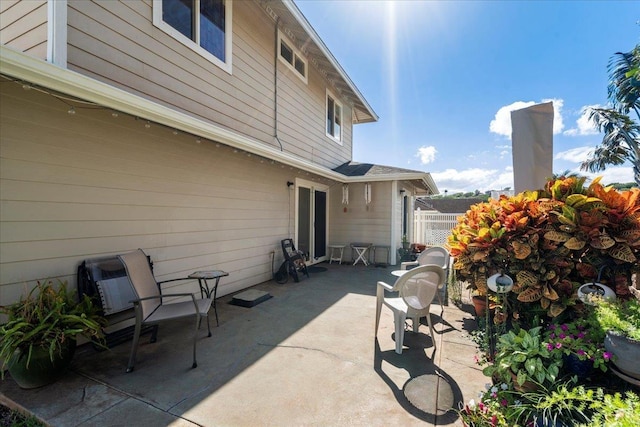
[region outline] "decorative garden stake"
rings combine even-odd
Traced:
[[[610,288],[604,284],[600,283],[602,273],[605,267],[604,265],[599,269],[597,278],[595,282],[583,284],[577,291],[578,298],[582,301],[587,304],[593,305],[594,303],[592,299],[594,297],[598,297],[603,299],[612,301],[616,299],[616,295],[614,291]]]
[[[487,279],[487,285],[489,289],[498,294],[502,294],[510,292],[513,287],[514,283],[513,279],[509,276],[503,273],[498,273],[491,276]]]

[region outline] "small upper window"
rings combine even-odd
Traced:
[[[342,140],[342,105],[338,102],[337,102],[335,97],[329,93],[327,93],[326,112],[327,112],[326,117],[326,134],[340,143]]]
[[[307,84],[307,62],[299,51],[294,47],[293,43],[289,42],[283,35],[279,33],[279,58],[284,63],[300,78]]]
[[[231,24],[232,20],[231,13],[232,0],[154,0],[153,9],[154,24],[181,42],[204,56],[228,72],[231,72]]]

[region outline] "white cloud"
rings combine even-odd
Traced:
[[[554,160],[563,160],[576,163],[580,163],[588,159],[590,153],[594,151],[595,148],[592,146],[585,146],[583,147],[579,147],[557,153],[554,157]]]
[[[593,123],[589,119],[589,108],[601,108],[601,105],[591,105],[589,106],[584,106],[581,110],[581,116],[576,120],[577,128],[571,128],[564,132],[565,135],[571,136],[575,136],[594,135],[599,133],[597,129]]]
[[[513,170],[512,166],[507,166],[503,170],[474,168],[462,170],[449,169],[439,172],[432,172],[431,175],[435,182],[441,195],[447,190],[447,194],[466,193],[478,190],[482,193],[491,190],[500,190],[506,188],[514,189],[514,183]],[[610,167],[603,171],[596,173],[590,173],[580,170],[578,166],[570,171],[577,173],[582,176],[586,176],[591,180],[598,176],[602,176],[602,183],[605,185],[616,183],[626,183],[634,181],[633,175],[633,171],[631,167]]]
[[[562,132],[564,128],[564,123],[563,119],[562,110],[564,104],[564,100],[560,99],[543,99],[542,102],[552,102],[554,111],[553,126],[553,134],[558,134]]]
[[[601,183],[605,185],[616,183],[625,183],[634,182],[634,176],[632,167],[617,166],[613,167],[609,166],[606,170],[595,173],[593,173],[578,170],[575,172],[588,177],[593,180],[595,177],[602,176]]]
[[[600,182],[604,185],[608,185],[616,183],[627,183],[634,182],[633,170],[632,167],[622,166],[609,166],[606,170],[595,173],[588,172],[581,170],[579,166],[576,167],[569,170],[569,171],[588,178],[587,184],[597,177],[602,177]]]
[[[497,112],[494,119],[490,123],[490,132],[510,137],[512,133],[510,111],[516,110],[528,107],[536,103],[532,101],[528,102],[518,101],[509,105],[501,107]]]
[[[509,137],[511,137],[512,130],[511,121],[511,111],[517,110],[529,107],[537,103],[532,101],[527,102],[521,101],[517,101],[511,104],[501,107],[497,112],[494,119],[490,123],[490,132]],[[562,113],[562,109],[564,102],[562,99],[543,99],[542,102],[552,102],[554,110],[553,131],[554,134],[561,133],[564,127]]]
[[[502,189],[508,187],[513,188],[513,172],[511,167],[508,167],[503,170],[474,168],[463,170],[450,169],[440,172],[432,172],[431,175],[442,195],[445,189],[450,194],[471,192],[477,190],[481,192]]]
[[[415,156],[420,158],[421,164],[427,164],[431,163],[435,160],[435,156],[437,152],[436,148],[432,146],[424,146],[419,148],[417,154]]]

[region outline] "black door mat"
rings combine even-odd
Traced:
[[[254,289],[251,289],[240,293],[234,296],[230,302],[232,304],[244,307],[252,307],[265,301],[273,297],[267,292]]]

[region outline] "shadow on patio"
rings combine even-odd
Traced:
[[[157,343],[149,344],[148,335],[142,336],[134,373],[124,373],[131,341],[98,353],[89,344],[79,348],[70,371],[57,383],[36,390],[20,390],[8,376],[0,388],[5,396],[55,426],[124,425],[174,426],[315,425],[440,425],[462,424],[452,409],[474,397],[484,388],[485,378],[473,361],[475,347],[463,330],[473,317],[453,306],[446,307],[442,318],[437,303],[432,309],[438,351],[434,351],[432,339],[423,325],[419,334],[407,333],[402,356],[394,352],[392,312],[383,309],[378,339],[374,339],[375,291],[377,280],[393,283],[392,268],[326,264],[327,271],[314,273],[298,282],[279,285],[272,281],[254,287],[271,293],[272,298],[252,308],[230,305],[231,296],[221,297],[217,303],[221,326],[212,325],[213,337],[207,338],[203,328],[198,343],[198,368],[191,369],[191,323],[184,329],[181,324],[161,325]]]

